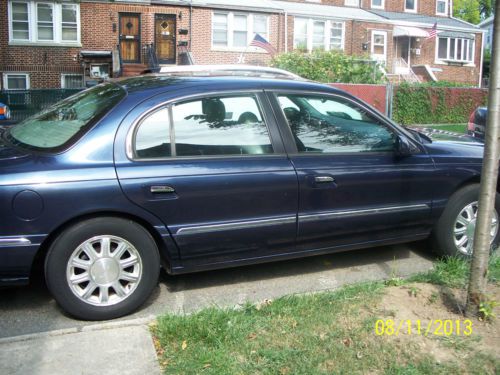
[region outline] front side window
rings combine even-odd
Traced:
[[[436,7],[436,14],[441,15],[447,15],[448,1],[449,0],[437,0]]]
[[[357,105],[343,98],[316,95],[278,94],[278,100],[292,132],[299,153],[341,153],[364,152],[394,152],[395,135],[388,127],[381,123],[365,110]]]
[[[72,96],[21,122],[6,132],[6,136],[9,141],[22,147],[38,150],[51,151],[56,151],[67,146],[77,140],[101,118],[113,108],[126,94],[125,90],[119,86],[112,83],[106,83]]]
[[[8,5],[9,19],[9,38],[10,42],[24,42],[33,43],[44,42],[52,44],[57,43],[74,44],[79,42],[80,38],[80,25],[79,4],[63,3],[59,1],[32,1],[9,1]]]
[[[25,73],[4,73],[4,89],[7,90],[25,90],[29,89],[29,75]]]
[[[172,108],[172,120],[174,131],[176,156],[203,156],[272,154],[273,150],[267,127],[264,121],[256,99],[253,95],[210,97],[176,104]]]

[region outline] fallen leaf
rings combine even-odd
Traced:
[[[357,352],[357,356],[356,354],[357,359],[362,359],[363,357],[362,353],[361,352]]]
[[[350,347],[352,344],[352,339],[348,337],[348,338],[343,339],[343,343],[346,347]]]
[[[255,339],[257,336],[257,334],[256,333],[252,333],[248,335],[247,338],[251,340]]]
[[[185,350],[187,347],[187,341],[185,340],[183,341],[181,346],[182,350]]]
[[[203,367],[205,369],[212,367],[211,366],[211,364],[210,363],[206,363]]]

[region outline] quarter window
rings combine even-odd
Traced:
[[[395,137],[392,131],[386,126],[379,122],[362,108],[347,100],[339,97],[326,97],[313,95],[307,96],[289,94],[291,95],[279,95],[278,100],[293,134],[296,144],[299,153],[340,153],[363,152],[392,152],[394,148]]]

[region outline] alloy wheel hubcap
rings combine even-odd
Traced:
[[[465,255],[471,255],[473,250],[473,244],[476,224],[478,207],[478,201],[471,203],[463,208],[456,218],[453,230],[454,244],[459,252]],[[490,233],[491,237],[491,244],[498,233],[498,215],[495,209],[493,215]]]
[[[110,306],[123,301],[135,291],[141,279],[143,267],[141,258],[136,248],[123,238],[107,235],[93,237],[80,244],[72,254],[67,264],[66,277],[70,289],[78,298],[86,303],[96,306]]]

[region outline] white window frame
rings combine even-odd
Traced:
[[[449,1],[450,0],[436,0],[436,15],[448,16],[446,15],[448,15]],[[445,4],[445,12],[443,13],[438,11],[438,6],[440,2],[444,2]]]
[[[30,6],[30,2],[28,1],[9,1],[8,4],[8,13],[9,35],[9,41],[13,40],[13,20],[12,16],[13,16],[12,2],[25,4],[27,5],[28,21],[28,39],[16,39],[20,41],[29,42],[31,39],[33,34],[32,33],[32,27],[31,23],[32,15],[32,6]]]
[[[61,88],[65,89],[67,88],[65,82],[66,77],[69,76],[78,76],[82,78],[82,86],[78,88],[82,88],[86,87],[84,86],[85,84],[84,75],[77,73],[62,73],[61,76]]]
[[[30,88],[30,77],[28,73],[20,72],[4,72],[3,75],[3,89],[5,90],[16,91],[20,91],[29,90]],[[12,89],[8,88],[8,77],[11,75],[24,76],[26,81],[26,89]]]
[[[385,9],[385,0],[381,0],[381,5],[375,5],[373,4],[373,0],[371,0],[371,3],[370,4],[372,9]]]
[[[35,44],[41,46],[64,46],[81,47],[81,27],[80,4],[75,2],[73,3],[66,2],[62,3],[54,1],[44,1],[40,2],[32,0],[8,0],[8,18],[9,40],[9,45],[30,45]],[[16,39],[13,34],[12,3],[22,3],[28,5],[28,22],[29,26],[28,31],[29,35],[29,39]],[[51,6],[53,11],[53,40],[38,39],[38,17],[37,4],[47,4]],[[77,40],[62,40],[62,4],[67,5],[72,5],[76,8]]]
[[[412,13],[417,13],[418,7],[418,0],[414,0],[414,9],[410,9],[406,7],[406,0],[404,0],[404,8],[405,12]]]
[[[312,52],[313,48],[313,44],[314,22],[325,22],[324,37],[324,42],[323,44],[326,51],[335,50],[344,51],[345,47],[345,22],[338,20],[329,20],[315,18],[295,17],[294,20],[293,47],[295,49],[297,48],[296,39],[296,32],[295,25],[297,19],[306,21],[306,43],[308,52]],[[332,49],[330,44],[332,24],[336,24],[341,22],[342,26],[342,30],[341,49]]]
[[[371,57],[378,61],[382,61],[385,63],[387,62],[388,40],[387,35],[387,31],[375,30],[373,30],[371,34]],[[375,43],[374,43],[376,35],[383,36],[384,40],[384,53],[382,54],[377,54],[373,51],[375,51]]]
[[[249,46],[255,35],[254,30],[254,16],[266,16],[267,41],[272,44],[270,40],[270,24],[269,15],[265,14],[257,14],[242,12],[212,11],[211,31],[211,50],[220,51],[254,52],[257,53],[267,53],[267,51],[257,47]],[[213,31],[214,19],[214,14],[223,14],[227,15],[227,46],[214,45]],[[245,47],[234,47],[234,17],[235,15],[247,17],[247,43]]]
[[[344,5],[346,6],[359,7],[359,1],[361,0],[345,0]]]
[[[440,38],[438,33],[435,45],[436,45],[435,52],[435,62],[439,64],[458,63],[463,64],[467,66],[475,66],[475,51],[476,47],[475,45],[476,39],[463,38],[441,37]],[[447,39],[447,58],[444,59],[439,57],[439,39]],[[468,41],[467,46],[467,50],[465,53],[466,59],[457,59],[457,54],[458,50],[457,48],[458,44],[458,40],[462,40],[462,56],[463,54],[463,46],[465,41]],[[455,45],[454,52],[454,56],[450,58],[451,40],[454,40]],[[467,59],[469,55],[470,48],[472,48],[472,56],[471,61]]]

